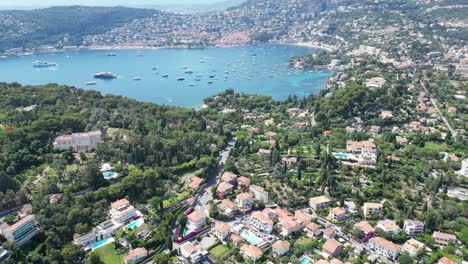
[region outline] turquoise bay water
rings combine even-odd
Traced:
[[[264,45],[260,46],[198,49],[164,49],[135,51],[137,50],[121,50],[111,51],[117,56],[106,56],[110,51],[100,50],[68,50],[63,53],[45,54],[4,59],[0,59],[0,82],[17,82],[30,85],[53,83],[72,85],[80,88],[97,90],[105,94],[117,94],[143,101],[194,108],[201,106],[203,99],[231,88],[237,92],[270,95],[275,99],[282,100],[293,94],[301,97],[318,92],[325,84],[330,72],[308,72],[296,71],[288,67],[288,59],[293,56],[316,52],[317,50],[309,48],[290,45]],[[93,80],[94,73],[109,71],[119,76],[116,80]],[[31,66],[35,60],[57,63],[58,67],[42,68],[35,68]],[[85,85],[85,82],[96,81],[97,85]],[[180,77],[184,77],[185,81],[176,81]],[[184,73],[190,68],[194,73]],[[137,76],[142,80],[133,80]],[[143,56],[137,56],[140,51]],[[165,79],[162,75],[169,75]]]

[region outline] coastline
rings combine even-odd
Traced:
[[[225,48],[244,47],[262,45],[290,45],[310,48],[317,49],[321,49],[330,52],[334,51],[337,48],[330,46],[316,43],[312,42],[271,42],[269,43],[243,44],[223,45],[218,45],[203,47],[191,47],[186,45],[172,46],[166,46],[156,47],[141,45],[137,46],[133,45],[122,45],[100,46],[96,45],[88,46],[67,46],[60,49],[51,50],[43,51],[29,51],[22,53],[11,55],[0,55],[0,59],[15,58],[13,57],[31,56],[43,54],[54,53],[63,53],[68,50],[110,50],[108,51],[117,50],[148,50],[171,49],[196,49],[219,48]]]
[[[303,47],[314,48],[326,50],[327,52],[331,52],[335,50],[337,48],[328,45],[313,43],[315,42],[299,42],[295,43],[288,43],[291,45],[299,46]]]

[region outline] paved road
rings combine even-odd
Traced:
[[[208,178],[207,182],[204,186],[204,188],[200,197],[197,204],[196,209],[208,216],[209,213],[207,209],[207,205],[209,201],[213,200],[213,194],[211,188],[212,186],[216,185],[221,175],[222,170],[224,165],[226,161],[229,156],[231,150],[234,146],[235,142],[235,139],[233,139],[228,142],[228,146],[220,153],[219,157],[220,159],[217,166],[216,171]]]
[[[434,108],[438,111],[439,115],[452,135],[452,138],[456,141],[457,136],[457,132],[454,130],[452,128],[447,120],[440,110],[438,106],[436,101],[429,92],[422,81],[420,79],[420,83],[425,91],[430,97],[430,100]]]

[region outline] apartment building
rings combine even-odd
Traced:
[[[264,214],[263,212],[256,211],[252,213],[250,221],[250,225],[255,229],[258,231],[265,233],[271,233],[273,229],[273,221]]]
[[[313,197],[309,199],[309,205],[312,209],[316,210],[321,209],[327,207],[331,204],[331,200],[325,196],[316,196],[318,197]]]
[[[23,218],[14,224],[3,229],[2,233],[8,241],[15,243],[18,245],[22,245],[30,241],[33,237],[39,233],[38,223],[37,222],[34,215],[28,215]]]
[[[383,204],[379,203],[364,203],[363,209],[363,213],[365,218],[375,215],[378,215],[383,212]]]
[[[396,260],[398,257],[400,253],[400,246],[396,244],[381,237],[374,237],[369,240],[369,245],[371,249],[372,249],[381,255]]]
[[[444,247],[449,245],[451,243],[456,243],[457,240],[455,235],[451,234],[444,233],[436,231],[432,234],[432,237],[434,240],[435,245],[438,246]]]

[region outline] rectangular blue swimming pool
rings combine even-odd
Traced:
[[[114,238],[110,238],[106,239],[96,242],[91,245],[91,247],[93,250],[105,245],[111,243],[115,241]]]
[[[133,229],[140,226],[144,223],[144,219],[142,218],[140,218],[138,219],[134,221],[133,221],[127,225],[128,230],[129,229]]]

